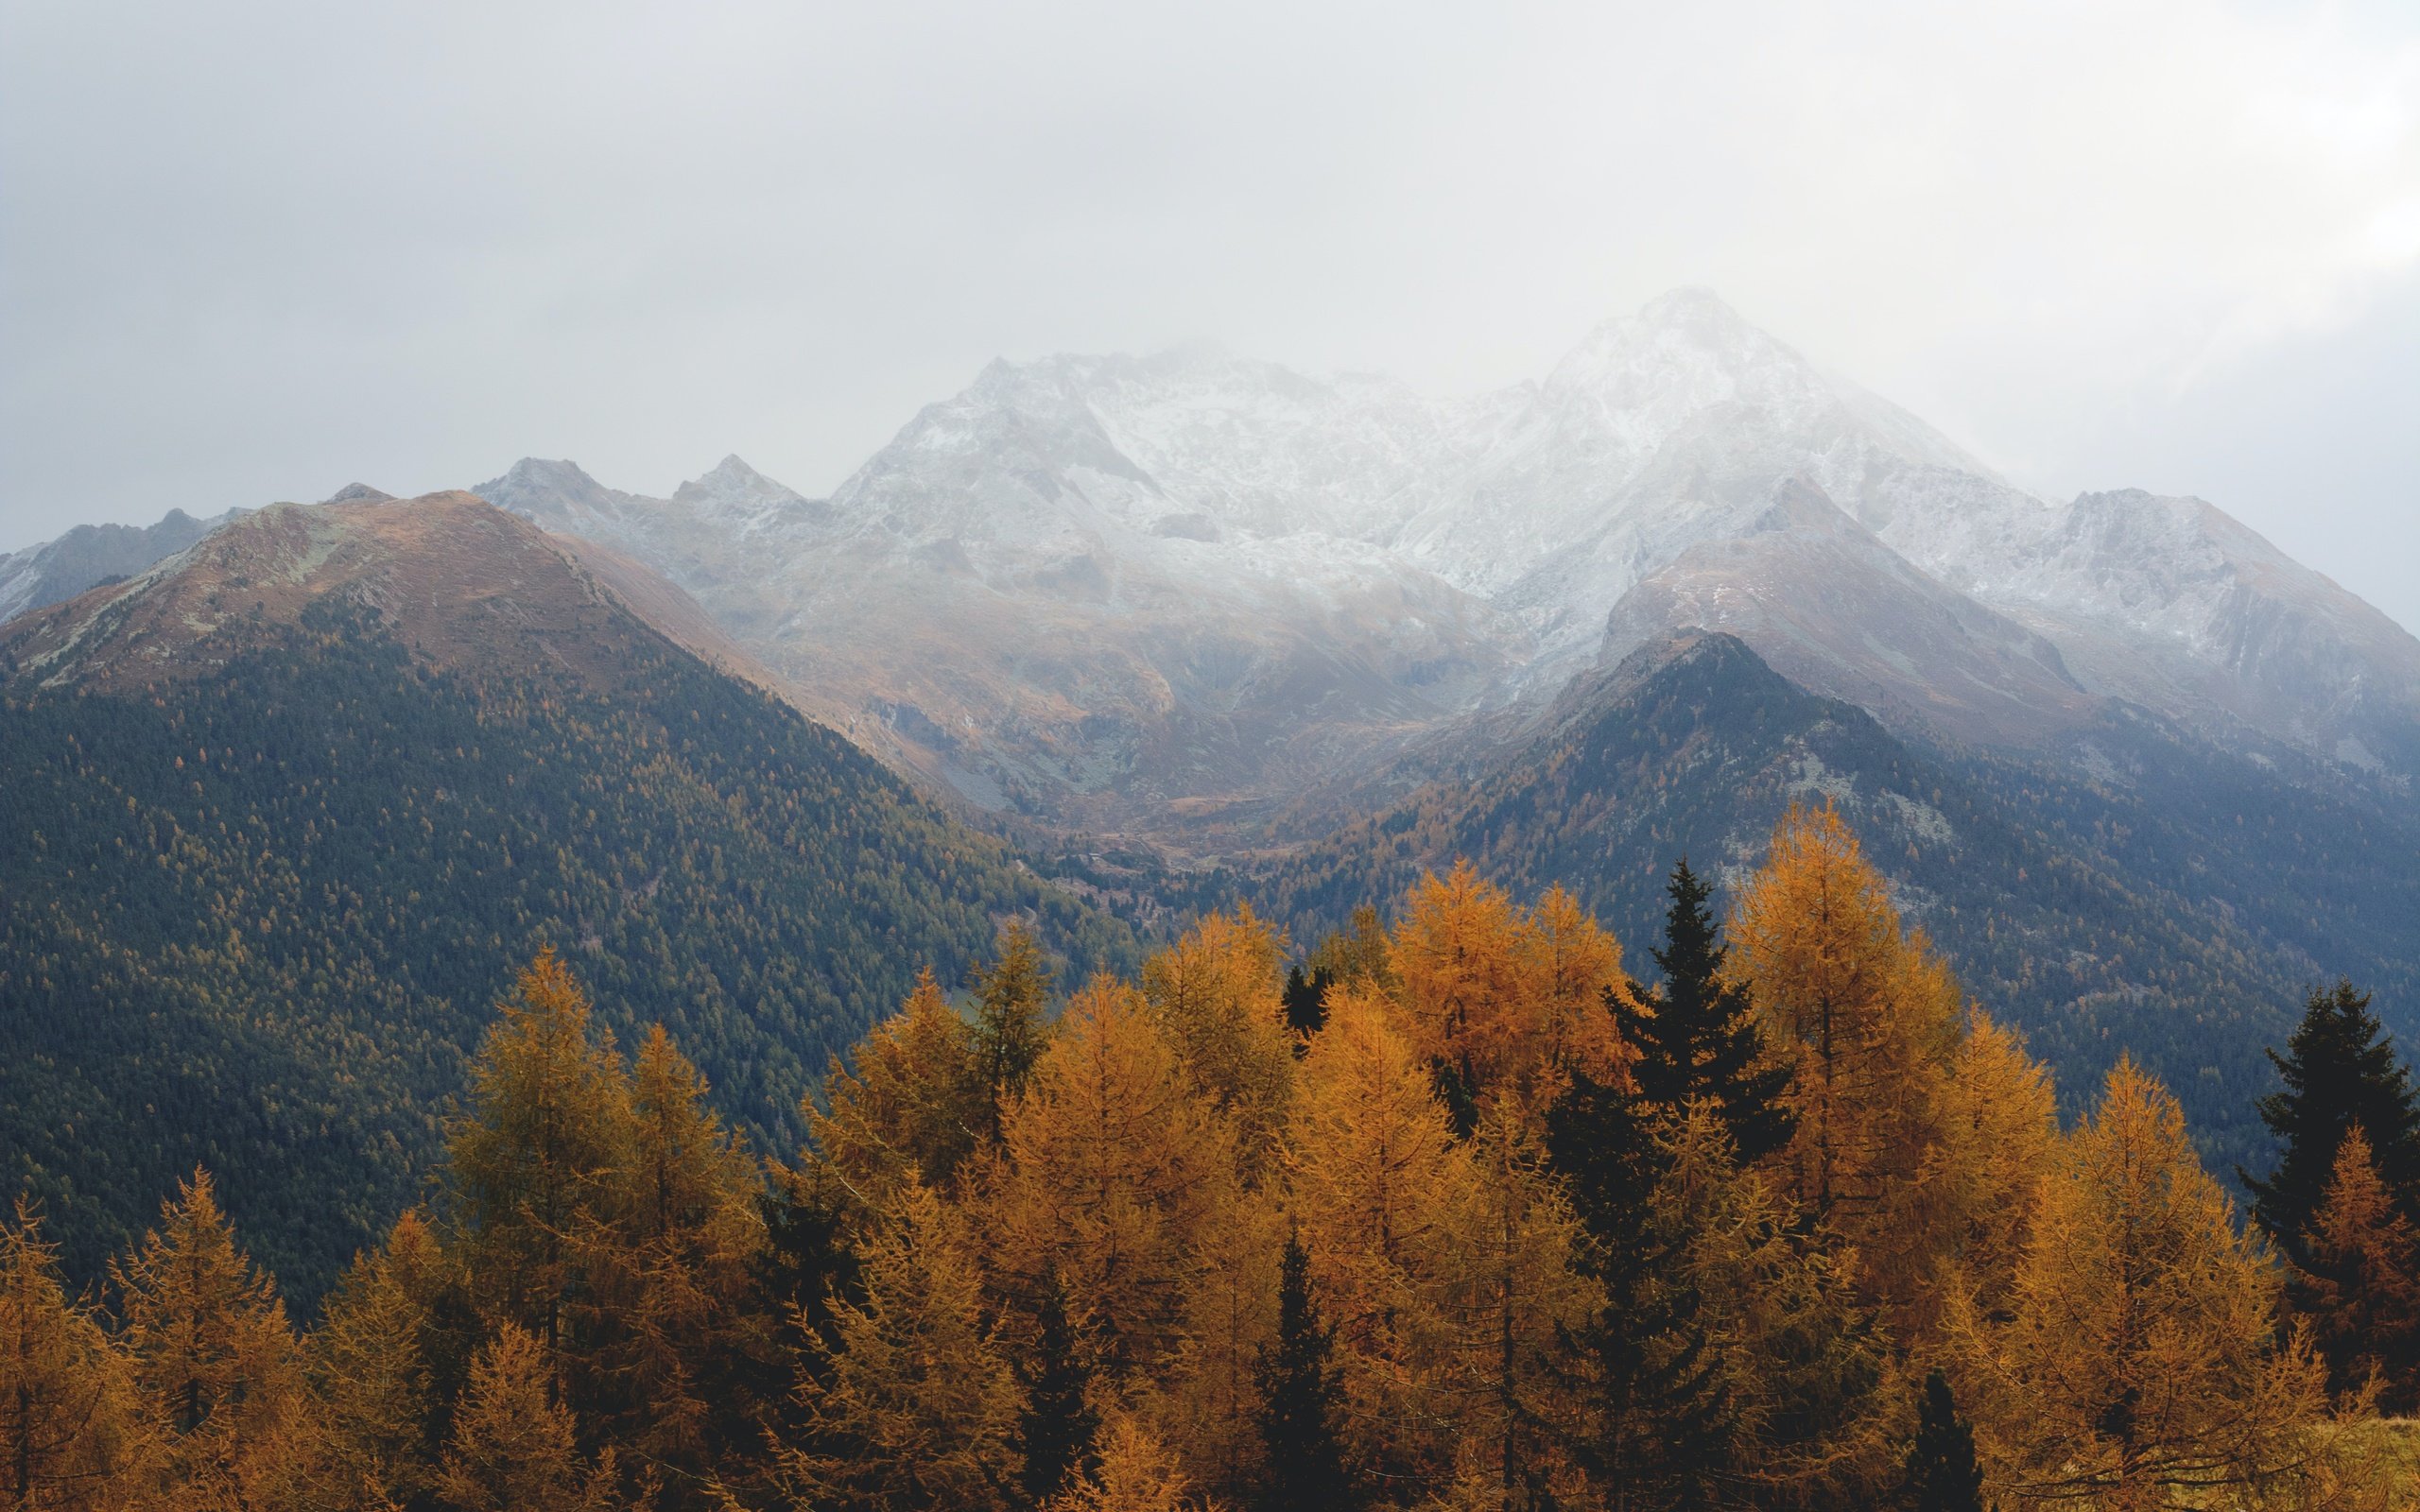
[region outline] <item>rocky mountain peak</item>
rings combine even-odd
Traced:
[[[761,529],[779,521],[785,516],[808,507],[810,502],[791,489],[762,474],[735,454],[728,456],[707,472],[678,487],[671,503],[710,519],[726,522],[743,531]]]
[[[409,499],[271,507],[236,518],[188,550],[132,576],[13,621],[6,628],[7,646],[25,673],[48,685],[78,683],[112,688],[215,675],[233,658],[299,625],[316,605],[339,604],[409,644],[425,662],[445,666],[562,665],[611,686],[630,633],[646,633],[563,546],[529,524],[468,492],[447,491]],[[599,636],[611,624],[621,637]]]

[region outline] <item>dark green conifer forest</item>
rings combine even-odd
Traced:
[[[1001,846],[952,823],[842,739],[659,639],[641,638],[626,684],[608,695],[569,677],[436,671],[382,630],[372,612],[330,600],[262,638],[216,675],[122,694],[0,681],[0,1153],[7,1185],[37,1194],[78,1275],[136,1233],[160,1194],[198,1162],[216,1172],[221,1197],[288,1286],[308,1299],[422,1188],[465,1061],[516,961],[551,945],[600,992],[608,1026],[626,1038],[660,1021],[708,1073],[730,1117],[775,1148],[798,1138],[797,1104],[828,1056],[862,1035],[876,1005],[900,999],[923,965],[958,974],[989,950],[1001,919],[1030,917],[1049,949],[1083,971],[1132,962],[1132,935],[1020,870]]]

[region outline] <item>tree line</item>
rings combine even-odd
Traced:
[[[955,1004],[929,973],[802,1108],[810,1143],[789,1159],[754,1152],[706,1106],[704,1082],[660,1025],[625,1052],[559,956],[533,960],[480,1047],[436,1196],[354,1260],[309,1331],[298,1332],[197,1171],[94,1296],[70,1293],[31,1204],[0,1229],[0,1492],[20,1507],[994,1509],[1357,1508],[2386,1507],[2411,1496],[2379,1419],[2420,1390],[2420,1108],[2365,999],[2347,985],[2313,997],[2262,1111],[2284,1149],[2242,1229],[2163,1086],[2122,1059],[2072,1129],[2059,1126],[2048,1073],[1965,994],[1830,809],[1793,810],[1724,920],[1685,862],[1672,873],[1653,986],[1633,979],[1618,942],[1558,888],[1524,905],[1461,866],[1292,958],[1286,938],[1245,907],[1207,915],[1128,978],[1098,974],[1063,999],[1033,936],[1012,925]]]

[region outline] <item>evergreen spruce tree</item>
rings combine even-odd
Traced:
[[[1559,1349],[1575,1394],[1585,1399],[1571,1451],[1594,1483],[1621,1489],[1625,1508],[1690,1507],[1712,1496],[1711,1478],[1729,1462],[1733,1411],[1703,1317],[1704,1300],[1688,1273],[1688,1235],[1658,1221],[1656,1191],[1672,1167],[1667,1109],[1579,1073],[1547,1113],[1547,1145],[1551,1165],[1565,1177],[1584,1236],[1571,1265],[1604,1287],[1605,1304],[1582,1323],[1558,1327]]]
[[[971,1111],[986,1140],[996,1141],[1005,1108],[1020,1094],[1047,1040],[1047,1027],[1045,1019],[1053,977],[1033,934],[1022,921],[1010,924],[1002,935],[1000,958],[989,967],[977,967],[972,974],[977,1004],[971,1073],[977,1081]]]
[[[861,1262],[856,1245],[851,1194],[828,1164],[810,1155],[801,1167],[775,1166],[771,1188],[758,1199],[767,1232],[767,1245],[755,1260],[755,1285],[775,1317],[783,1320],[782,1343],[809,1367],[821,1357],[820,1346],[829,1346],[838,1311],[861,1299]]]
[[[1298,1236],[1289,1237],[1281,1263],[1278,1332],[1274,1344],[1262,1349],[1257,1374],[1261,1393],[1260,1426],[1266,1452],[1263,1492],[1258,1504],[1266,1512],[1332,1512],[1357,1504],[1345,1468],[1338,1420],[1341,1400],[1340,1374],[1333,1363],[1334,1329],[1322,1321],[1309,1289],[1309,1254]]]
[[[1317,1033],[1324,1026],[1326,1015],[1323,998],[1335,980],[1334,973],[1325,967],[1315,967],[1306,974],[1303,967],[1298,964],[1289,969],[1283,992],[1283,1003],[1288,1026],[1298,1035],[1306,1037]]]
[[[2328,1363],[2332,1388],[2342,1394],[2375,1383],[2379,1410],[2390,1416],[2408,1416],[2420,1402],[2420,1232],[2395,1210],[2394,1199],[2377,1175],[2372,1149],[2357,1125],[2344,1137],[2327,1193],[2304,1238],[2308,1267],[2295,1269],[2288,1278],[2288,1297],[2310,1323],[2312,1339]]]
[[[2346,1129],[2358,1125],[2367,1134],[2379,1175],[2407,1217],[2420,1224],[2420,1107],[2408,1072],[2370,1006],[2370,995],[2341,980],[2332,989],[2313,990],[2284,1054],[2269,1052],[2285,1086],[2258,1103],[2260,1116],[2280,1145],[2279,1164],[2265,1179],[2238,1171],[2253,1196],[2252,1215],[2268,1236],[2298,1265],[2308,1262],[2305,1237],[2323,1202]]]
[[[1919,1403],[1919,1423],[1906,1461],[1905,1505],[1909,1512],[1986,1512],[1981,1491],[1983,1477],[1978,1461],[1972,1427],[1958,1411],[1948,1382],[1941,1370],[1935,1369],[1927,1377]]]
[[[1092,1372],[1082,1354],[1081,1342],[1067,1314],[1065,1287],[1055,1270],[1044,1288],[1036,1310],[1036,1334],[1028,1360],[1016,1371],[1026,1398],[1018,1423],[1018,1445],[1023,1460],[1020,1481],[1028,1503],[1039,1507],[1063,1492],[1094,1455],[1100,1417],[1087,1397]]]
[[[1727,954],[1707,903],[1711,891],[1682,859],[1669,881],[1665,945],[1651,953],[1666,976],[1660,990],[1634,990],[1635,1004],[1609,991],[1606,998],[1624,1037],[1640,1054],[1631,1071],[1643,1101],[1675,1110],[1700,1098],[1715,1105],[1741,1163],[1750,1164],[1789,1143],[1794,1124],[1784,1099],[1791,1075],[1787,1066],[1768,1063],[1747,988],[1721,976]]]

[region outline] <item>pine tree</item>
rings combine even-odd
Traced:
[[[1322,1318],[1310,1287],[1310,1256],[1298,1236],[1289,1237],[1282,1257],[1277,1337],[1262,1353],[1257,1374],[1262,1402],[1258,1418],[1265,1452],[1259,1508],[1270,1512],[1339,1512],[1357,1503],[1346,1470],[1338,1420],[1343,1405],[1339,1372],[1333,1362],[1334,1330]]]
[[[2313,990],[2284,1054],[2269,1052],[2284,1087],[2260,1100],[2258,1113],[2280,1146],[2278,1165],[2266,1178],[2238,1173],[2254,1196],[2251,1215],[2280,1250],[2298,1263],[2305,1261],[2304,1237],[2324,1196],[2346,1129],[2357,1123],[2365,1132],[2379,1172],[2403,1213],[2420,1225],[2420,1104],[2409,1074],[2370,1005],[2370,995],[2341,980],[2332,989]]]
[[[96,1512],[128,1504],[142,1444],[129,1365],[88,1307],[66,1296],[54,1246],[42,1236],[38,1215],[21,1195],[12,1224],[0,1224],[0,1506]]]
[[[795,1361],[811,1369],[831,1341],[838,1309],[860,1299],[861,1263],[856,1247],[857,1199],[828,1163],[810,1156],[800,1167],[773,1166],[773,1190],[760,1198],[768,1243],[755,1261],[755,1287],[778,1321],[780,1340]]]
[[[273,1281],[238,1247],[207,1173],[199,1170],[163,1208],[162,1224],[112,1267],[136,1383],[151,1418],[164,1434],[165,1475],[175,1500],[191,1507],[252,1507],[272,1503],[304,1472],[312,1446],[298,1348]]]
[[[2380,1410],[2401,1417],[2420,1404],[2420,1234],[2399,1211],[2377,1171],[2364,1132],[2356,1124],[2345,1132],[2330,1184],[2303,1241],[2307,1265],[2293,1273],[2289,1293],[2310,1320],[2315,1340],[2330,1366],[2331,1384],[2340,1394],[2357,1392],[2376,1378]]]
[[[1666,979],[1656,991],[1604,992],[1605,1002],[1637,1057],[1629,1070],[1643,1101],[1674,1111],[1695,1099],[1706,1100],[1717,1109],[1740,1161],[1754,1163],[1789,1143],[1795,1121],[1786,1100],[1791,1082],[1790,1067],[1767,1054],[1749,988],[1725,974],[1727,954],[1707,903],[1711,891],[1682,859],[1669,881],[1664,945],[1651,953]]]
[[[992,966],[976,968],[972,983],[977,1002],[969,1068],[972,1085],[967,1100],[982,1143],[996,1143],[1007,1110],[1020,1094],[1047,1042],[1046,1010],[1053,978],[1035,937],[1024,921],[1014,921],[1002,933],[999,957]]]
[[[1022,1462],[1019,1480],[1029,1504],[1040,1505],[1060,1493],[1084,1468],[1093,1452],[1100,1417],[1090,1400],[1091,1366],[1067,1311],[1067,1292],[1054,1270],[1042,1291],[1036,1310],[1033,1343],[1017,1376],[1026,1395],[1018,1418],[1017,1444]]]
[[[1774,1189],[1769,1171],[1737,1164],[1719,1118],[1702,1103],[1660,1133],[1667,1169],[1650,1206],[1648,1228],[1677,1254],[1679,1265],[1659,1280],[1663,1288],[1684,1287],[1698,1308],[1688,1319],[1692,1337],[1705,1340],[1717,1415],[1693,1440],[1697,1459],[1675,1487],[1682,1506],[1736,1500],[1753,1505],[1861,1505],[1889,1484],[1897,1467],[1880,1387],[1888,1377],[1888,1342],[1858,1291],[1854,1253]]]
[[[1978,1461],[1972,1427],[1958,1411],[1946,1375],[1936,1368],[1927,1375],[1920,1400],[1918,1428],[1906,1458],[1904,1502],[1907,1512],[1987,1512],[1982,1496],[1983,1475]]]
[[[1565,1177],[1584,1237],[1570,1263],[1602,1290],[1602,1303],[1584,1322],[1560,1330],[1559,1346],[1566,1376],[1584,1401],[1564,1434],[1591,1480],[1614,1488],[1616,1506],[1680,1505],[1681,1487],[1712,1471],[1728,1452],[1731,1418],[1710,1336],[1701,1318],[1703,1302],[1688,1274],[1690,1233],[1657,1224],[1657,1194],[1673,1169],[1669,1109],[1658,1109],[1629,1091],[1581,1074],[1548,1112],[1547,1147],[1552,1166]]]
[[[446,1505],[460,1512],[598,1512],[611,1503],[611,1462],[591,1469],[582,1464],[576,1449],[574,1418],[548,1389],[549,1370],[541,1340],[515,1324],[506,1323],[481,1351],[473,1366],[468,1390],[458,1409],[437,1491]]]

